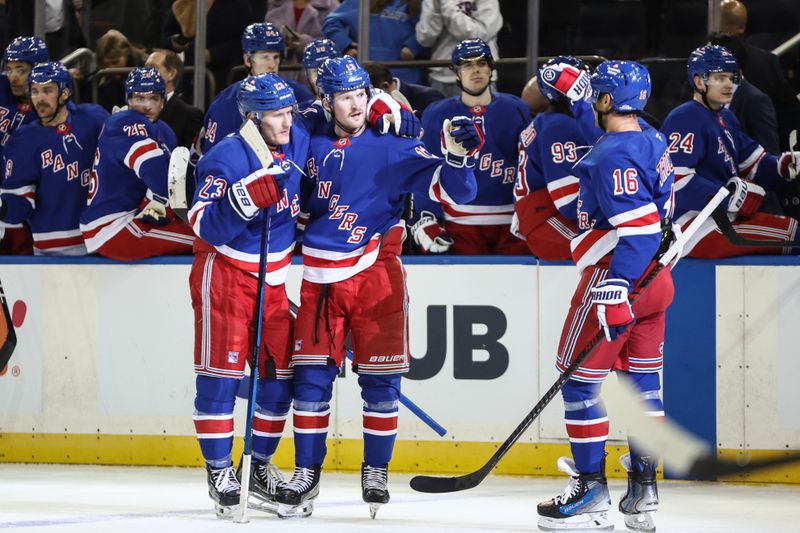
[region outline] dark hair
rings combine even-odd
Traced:
[[[174,87],[176,91],[184,74],[184,63],[174,50],[157,48],[152,51],[155,52],[159,52],[164,54],[164,61],[163,59],[164,67],[168,70],[174,70],[176,74],[174,82]]]
[[[737,61],[740,70],[744,70],[748,59],[748,55],[743,36],[736,35],[725,33],[714,33],[707,38],[711,44],[718,45],[725,47],[733,54]]]
[[[362,65],[369,75],[373,87],[379,88],[384,82],[391,84],[393,81],[393,77],[390,69],[383,63],[372,61],[367,61]]]

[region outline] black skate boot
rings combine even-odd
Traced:
[[[284,482],[284,477],[281,471],[274,465],[270,461],[266,462],[255,459],[251,459],[250,479],[248,497],[248,508],[273,514],[277,514],[278,503],[275,498],[279,485]],[[240,462],[237,472],[237,477],[241,479],[241,472],[242,466]]]
[[[282,518],[304,518],[312,515],[314,499],[318,496],[321,473],[321,466],[310,468],[296,467],[291,480],[279,485],[275,498],[278,504],[278,516]]]
[[[207,474],[209,489],[209,495],[215,503],[215,509],[217,517],[223,519],[230,519],[238,507],[240,496],[240,483],[232,466],[219,469],[213,469],[207,465]]]
[[[538,505],[537,510],[540,517],[538,524],[539,529],[546,531],[577,530],[612,530],[614,526],[607,518],[606,513],[611,508],[611,503],[604,470],[604,460],[600,472],[591,474],[579,474],[572,459],[561,457],[558,461],[558,469],[571,476],[563,494]]]
[[[388,464],[381,467],[373,467],[362,462],[361,477],[362,493],[363,501],[369,504],[371,518],[375,519],[376,514],[381,505],[388,503],[390,496],[388,490]]]
[[[633,465],[629,454],[625,454],[620,459],[620,463],[628,472],[628,485],[626,493],[620,500],[619,509],[623,516],[626,525],[630,530],[651,533],[656,531],[654,516],[658,508],[658,496],[656,476],[657,459],[645,456],[640,457]]]

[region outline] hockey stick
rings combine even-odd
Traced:
[[[247,502],[249,494],[249,485],[251,464],[252,427],[256,402],[256,386],[258,378],[258,364],[262,333],[262,324],[266,271],[268,254],[269,232],[269,215],[264,211],[261,232],[261,246],[259,260],[255,317],[256,321],[253,339],[251,369],[246,424],[244,435],[244,450],[241,461],[241,487],[238,513],[234,517],[234,521],[238,523],[247,523],[249,520],[247,516]]]
[[[404,406],[441,437],[445,436],[447,434],[447,430],[438,423],[419,406],[401,392],[399,396],[400,403]],[[297,316],[298,306],[290,300],[289,301],[290,312]],[[347,358],[352,361],[353,355],[351,348],[346,345],[345,348]]]
[[[168,182],[169,204],[172,209],[181,220],[188,222],[188,215],[189,205],[187,200],[186,176],[190,154],[188,149],[179,145],[171,152],[168,170]]]
[[[720,206],[712,212],[711,217],[721,232],[730,243],[736,246],[761,247],[774,248],[800,248],[800,241],[778,240],[749,239],[744,237],[737,233],[730,220],[725,209]]]
[[[17,343],[17,339],[13,322],[1,282],[0,283],[0,302],[4,316],[4,320],[0,320],[0,347],[0,372],[4,369],[13,353]]]
[[[574,358],[571,363],[511,434],[496,451],[484,466],[473,472],[464,475],[451,477],[417,476],[411,479],[410,486],[416,491],[430,493],[444,493],[470,489],[480,484],[558,393],[569,379],[605,338],[602,328],[594,336]],[[727,189],[722,187],[665,253],[642,277],[630,298],[632,304],[638,296],[681,251],[685,242],[694,235],[700,226],[729,193]]]
[[[619,394],[608,394],[604,400],[609,412],[615,414],[617,420],[624,420],[634,443],[648,455],[662,456],[665,464],[674,472],[681,476],[693,478],[711,479],[723,476],[748,473],[781,465],[800,461],[800,453],[742,462],[727,460],[717,457],[715,451],[709,445],[668,418],[658,419],[646,415],[647,407],[641,398],[637,389],[629,380],[618,374],[617,385]]]
[[[256,387],[258,376],[258,364],[262,333],[262,321],[269,238],[269,218],[268,211],[264,209],[261,233],[261,244],[258,268],[256,321],[254,332],[253,349],[249,390],[247,416],[244,437],[244,450],[241,462],[241,484],[238,514],[233,518],[236,523],[247,523],[249,520],[247,516],[247,502],[249,494],[249,487],[251,464],[252,427],[256,401]],[[243,139],[255,153],[264,168],[271,166],[273,160],[270,152],[261,134],[253,122],[246,118],[240,129],[240,134]]]

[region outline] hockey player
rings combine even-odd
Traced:
[[[411,229],[415,242],[426,252],[440,253],[448,250],[456,255],[509,254],[529,255],[527,245],[509,232],[514,208],[513,191],[515,182],[518,138],[530,121],[528,106],[519,98],[509,94],[492,92],[490,86],[494,63],[489,46],[481,39],[468,39],[460,42],[452,51],[452,65],[462,94],[436,102],[427,107],[422,117],[425,145],[432,151],[439,150],[442,120],[458,116],[474,117],[486,140],[480,152],[475,172],[479,192],[471,202],[462,204],[445,203],[440,206],[428,200],[427,191],[415,191],[415,209],[420,215],[419,220]],[[436,217],[444,210],[444,231],[437,225]],[[447,246],[448,239],[453,241],[452,246]]]
[[[735,57],[725,47],[710,45],[693,50],[687,63],[688,80],[694,91],[693,99],[670,112],[661,128],[668,140],[670,153],[675,166],[675,198],[676,220],[683,226],[693,219],[711,195],[723,184],[733,191],[727,205],[727,214],[737,232],[745,238],[767,240],[795,240],[797,233],[797,220],[759,211],[766,189],[781,190],[797,177],[800,153],[787,153],[777,156],[768,153],[742,131],[738,120],[726,106],[731,101],[739,70]],[[780,248],[732,246],[717,228],[713,220],[709,218],[686,246],[683,253],[700,258],[720,258],[740,255],[780,253]]]
[[[325,134],[313,137],[307,167],[307,199],[303,209],[310,215],[304,234],[303,258],[304,266],[300,308],[296,324],[292,363],[295,373],[294,412],[295,471],[292,479],[278,490],[280,516],[309,516],[319,491],[333,383],[345,358],[345,337],[351,333],[353,345],[353,370],[357,373],[363,401],[364,461],[362,465],[362,495],[374,518],[377,508],[388,501],[388,467],[397,430],[400,382],[409,365],[405,274],[399,256],[404,233],[402,196],[414,186],[430,190],[437,198],[466,203],[475,194],[474,159],[468,156],[468,149],[479,149],[482,138],[471,120],[463,116],[446,121],[443,136],[445,159],[434,156],[417,140],[381,136],[365,126],[369,75],[351,56],[327,60],[320,68],[317,83],[325,110],[334,117]]]
[[[34,64],[49,61],[48,49],[44,41],[38,37],[21,36],[14,38],[4,51],[3,60],[3,70],[6,76],[0,76],[0,155],[1,155],[13,132],[22,125],[36,120],[36,115],[27,92],[27,78]],[[33,254],[31,231],[26,225],[3,223],[0,226],[0,253],[16,255],[29,255]]]
[[[512,221],[512,232],[525,239],[530,250],[536,257],[546,260],[571,260],[570,242],[576,235],[578,184],[579,180],[572,168],[588,148],[589,143],[572,113],[566,86],[572,86],[575,80],[588,86],[589,79],[588,68],[581,60],[571,56],[557,56],[547,62],[538,70],[537,83],[540,92],[550,103],[549,108],[538,115],[520,135],[518,151],[519,155],[516,182],[514,190],[515,212]],[[553,82],[564,77],[561,85]]]
[[[328,59],[341,56],[336,49],[335,43],[329,39],[318,39],[309,43],[304,49],[302,57],[302,63],[308,83],[312,90],[315,99],[320,98],[317,93],[316,82],[318,67]]]
[[[45,62],[35,65],[28,77],[28,92],[39,121],[20,127],[11,137],[4,150],[5,176],[0,193],[0,221],[13,224],[28,222],[33,233],[35,255],[86,255],[86,250],[79,226],[79,218],[85,207],[93,159],[101,129],[109,113],[96,104],[75,104],[71,102],[72,80],[66,68],[59,62]]]
[[[241,38],[244,65],[248,68],[249,75],[258,75],[264,73],[277,73],[285,46],[284,40],[280,30],[271,23],[253,23],[246,27]],[[237,100],[237,94],[240,82],[235,82],[219,93],[208,108],[203,123],[200,154],[205,154],[213,145],[222,140],[225,136],[238,130],[241,124]],[[284,80],[293,90],[298,102],[313,100],[313,96],[305,86],[295,81]]]
[[[92,169],[87,205],[80,219],[80,227],[89,253],[96,253],[109,258],[129,261],[162,255],[191,253],[194,236],[190,227],[178,218],[167,205],[167,176],[170,152],[176,145],[175,135],[169,127],[157,118],[164,104],[165,84],[155,68],[139,67],[130,73],[125,82],[126,99],[129,109],[113,114],[106,122],[100,135]]]
[[[669,219],[672,213],[673,170],[664,136],[650,127],[643,130],[636,118],[650,96],[651,85],[648,71],[638,63],[626,61],[607,61],[600,64],[590,79],[596,124],[607,132],[574,167],[579,176],[578,221],[579,235],[571,242],[573,257],[582,275],[560,337],[556,366],[562,373],[601,327],[608,341],[603,341],[562,387],[566,426],[573,458],[560,458],[557,466],[571,477],[562,495],[538,505],[540,530],[585,529],[614,529],[606,514],[611,505],[605,474],[605,445],[609,423],[598,392],[609,371],[625,372],[639,389],[651,416],[663,416],[658,372],[661,368],[666,308],[671,303],[674,291],[670,271],[665,268],[631,306],[628,296],[637,290],[637,282],[669,244]],[[654,532],[653,514],[658,506],[655,475],[658,458],[644,456],[632,445],[630,455],[623,462],[629,472],[628,490],[618,505],[628,527]]]
[[[238,132],[225,138],[200,160],[197,167],[198,185],[189,217],[197,236],[190,285],[195,318],[195,349],[196,395],[194,420],[201,449],[207,464],[209,491],[220,517],[227,517],[238,503],[240,486],[232,466],[233,414],[236,392],[252,349],[251,345],[263,216],[269,217],[268,257],[262,328],[264,350],[259,350],[257,394],[253,432],[251,493],[266,510],[274,509],[274,491],[282,477],[271,461],[279,442],[291,403],[292,387],[290,363],[293,322],[284,285],[295,243],[295,227],[300,208],[299,200],[301,168],[305,164],[312,125],[301,115],[294,120],[296,101],[291,87],[275,74],[265,73],[242,80],[238,100],[243,118],[255,121],[276,163],[272,167],[263,169],[253,150]]]

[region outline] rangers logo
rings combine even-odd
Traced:
[[[234,364],[238,363],[239,352],[237,351],[229,351],[228,354],[228,362]]]

